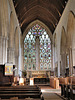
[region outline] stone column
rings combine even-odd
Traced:
[[[19,35],[19,61],[18,66],[19,64],[18,69],[18,75],[19,73],[21,77],[22,76],[22,72],[20,71],[24,70],[24,65],[23,61],[24,57],[24,47],[23,49],[24,45],[24,43],[21,32]]]
[[[0,36],[0,64],[3,64],[3,52],[2,47],[3,49],[2,40],[2,36]]]
[[[8,39],[2,36],[0,36],[0,64],[5,64],[7,61],[7,43]]]
[[[73,65],[72,52],[72,48],[69,48],[69,75],[72,75],[73,71]]]
[[[17,70],[16,68],[15,75],[18,75],[18,69],[19,71],[18,66],[18,56],[16,56],[15,59],[15,63]]]
[[[3,44],[3,64],[7,63],[7,47],[8,39],[4,37],[2,38]]]
[[[58,77],[60,77],[60,55],[58,55]]]
[[[75,47],[73,50],[72,48],[72,52],[73,60],[73,66],[75,66]]]
[[[51,70],[54,71],[53,63],[54,64],[53,62],[54,56],[53,57],[54,50],[53,52],[54,48],[53,50],[53,44],[51,44],[51,60],[52,58],[51,63]]]
[[[7,63],[12,64],[16,63],[15,62],[14,52],[15,50],[14,49],[9,47],[7,50],[7,55],[8,55],[7,59]]]
[[[66,54],[64,53],[62,54],[61,55],[61,72],[62,76],[65,76],[65,72],[66,64]]]

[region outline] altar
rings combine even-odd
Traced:
[[[37,85],[50,85],[50,83],[48,82],[50,82],[49,78],[34,78],[34,84]]]
[[[39,71],[27,71],[27,78],[32,78],[30,77],[35,78],[50,78],[50,71],[46,70],[48,71],[44,70],[46,71],[42,70],[37,70]]]
[[[50,77],[50,71],[28,71],[27,74],[27,78],[33,78],[33,81],[35,85],[50,85],[49,81]]]

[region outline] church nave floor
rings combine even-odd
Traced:
[[[63,100],[60,95],[61,95],[61,88],[58,89],[54,89],[49,86],[38,86],[41,88],[42,94],[44,98],[44,100]]]

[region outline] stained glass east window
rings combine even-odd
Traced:
[[[39,25],[37,24],[33,26],[29,31],[26,36],[24,40],[24,66],[25,70],[50,70],[51,68],[51,41],[48,35],[46,30],[42,27]]]

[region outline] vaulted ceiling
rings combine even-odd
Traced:
[[[68,0],[13,0],[14,5],[17,15],[20,25],[22,32],[23,33],[25,29],[29,24],[37,19],[41,21],[46,25],[47,25],[51,32],[53,33],[58,23],[61,16],[66,5]]]

